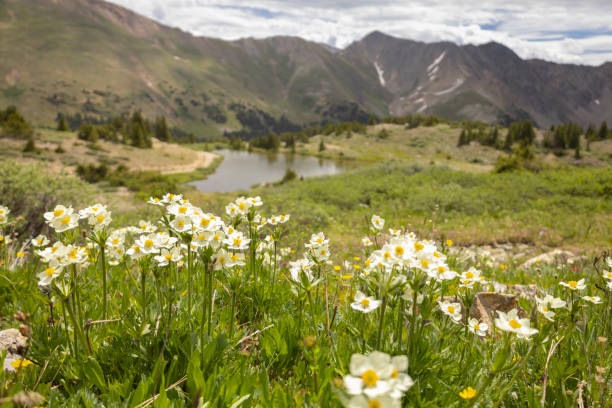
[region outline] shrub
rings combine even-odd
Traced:
[[[0,205],[4,205],[10,208],[13,214],[19,214],[24,218],[15,225],[15,231],[20,235],[35,236],[46,228],[42,214],[59,203],[76,205],[85,204],[85,198],[90,199],[93,189],[78,179],[64,174],[51,174],[41,165],[22,165],[9,161],[0,163]]]
[[[499,173],[507,172],[522,169],[522,164],[520,158],[515,155],[502,155],[498,157],[496,162],[494,172]]]

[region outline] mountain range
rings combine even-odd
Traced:
[[[612,62],[597,67],[561,64],[538,60],[523,60],[507,47],[496,43],[460,46],[449,42],[425,43],[392,37],[376,31],[342,50],[294,37],[275,37],[259,40],[251,38],[231,41],[199,37],[168,27],[116,5],[99,0],[0,0],[0,106],[15,104],[35,124],[50,124],[58,113],[104,118],[139,108],[148,117],[164,115],[172,125],[201,138],[209,138],[251,127],[280,131],[316,121],[361,119],[371,113],[377,115],[435,114],[452,120],[467,119],[504,123],[529,118],[541,127],[570,120],[583,125],[612,119]]]

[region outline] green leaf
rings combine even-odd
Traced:
[[[82,366],[82,371],[84,376],[87,380],[95,385],[99,390],[104,392],[107,391],[107,387],[103,373],[103,372],[99,364],[93,357],[89,357]]]

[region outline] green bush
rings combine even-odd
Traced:
[[[93,189],[85,183],[76,178],[61,174],[51,174],[41,165],[22,165],[9,161],[0,163],[0,204],[8,207],[13,214],[18,214],[23,218],[15,224],[15,231],[20,235],[35,236],[46,228],[42,214],[60,203],[76,205],[86,204],[87,198],[93,195]]]

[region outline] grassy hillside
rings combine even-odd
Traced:
[[[146,116],[165,115],[171,124],[186,132],[193,132],[198,139],[219,137],[223,131],[234,131],[242,128],[230,106],[235,103],[257,108],[278,118],[283,114],[293,122],[311,121],[321,117],[317,109],[346,101],[356,101],[369,110],[381,114],[386,114],[386,92],[376,85],[368,84],[368,73],[352,66],[323,47],[297,38],[274,38],[269,40],[232,42],[196,37],[161,25],[114,5],[98,0],[69,0],[58,2],[47,0],[20,1],[8,0],[0,3],[0,106],[15,104],[38,125],[51,123],[58,112],[106,117],[140,108]],[[224,118],[210,112],[222,112]]]

